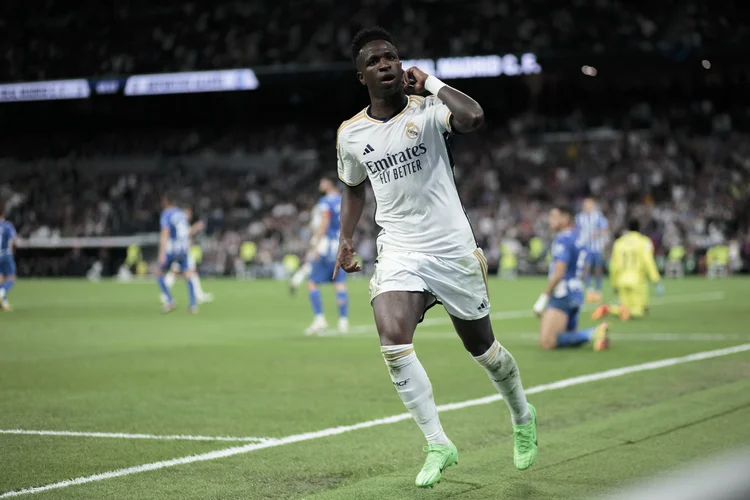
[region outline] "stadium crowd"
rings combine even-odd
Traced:
[[[371,0],[360,2],[271,2],[234,0],[173,2],[146,0],[119,0],[111,4],[88,0],[71,4],[57,0],[36,1],[33,16],[28,15],[28,4],[19,0],[5,0],[0,7],[1,53],[6,55],[0,70],[0,82],[212,69],[266,65],[301,64],[322,65],[349,61],[349,42],[359,27],[377,24],[387,26],[400,41],[401,52],[411,58],[531,52],[545,56],[564,55],[581,51],[616,55],[649,52],[679,59],[691,51],[722,46],[741,46],[750,32],[750,14],[734,2],[668,1],[637,4],[620,0],[580,0],[563,4],[546,0],[487,0],[459,3],[447,0]]]
[[[715,244],[735,240],[750,262],[750,136],[719,128],[711,135],[682,135],[662,126],[625,132],[613,129],[577,127],[579,132],[531,134],[527,131],[540,129],[540,117],[524,116],[511,121],[507,127],[489,129],[453,141],[458,186],[477,236],[492,261],[498,263],[500,242],[509,238],[525,246],[534,235],[549,240],[544,214],[552,202],[559,200],[579,200],[590,194],[598,199],[616,234],[624,228],[629,217],[638,216],[660,255],[678,244],[699,252]],[[80,149],[61,158],[31,161],[34,166],[0,175],[0,197],[6,200],[10,219],[16,223],[20,237],[37,240],[76,236],[130,235],[157,231],[161,193],[171,186],[180,186],[180,194],[208,227],[202,239],[205,272],[225,274],[235,269],[242,241],[253,241],[257,246],[257,263],[270,267],[288,254],[303,255],[308,248],[310,212],[317,199],[317,179],[322,175],[334,175],[333,130],[292,130],[248,140],[244,132],[217,137],[195,132],[163,135],[159,152],[174,168],[140,172],[90,172],[76,166],[85,158],[119,158],[128,147],[112,148],[113,135],[102,135],[102,142],[84,141]],[[178,154],[241,150],[243,154],[262,153],[264,158],[280,158],[283,175],[263,169],[252,172],[215,168],[208,155],[203,170],[181,166]],[[371,215],[365,215],[358,237],[360,256],[373,261],[376,229]],[[136,137],[119,136],[131,147],[141,140]],[[308,152],[301,158],[291,153]],[[129,148],[137,156],[143,151]]]

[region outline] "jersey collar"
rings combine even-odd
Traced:
[[[392,119],[399,115],[405,111],[409,105],[409,101],[410,101],[409,97],[405,95],[404,106],[390,117],[383,119],[377,118],[371,115],[370,108],[371,110],[371,105],[368,105],[365,111],[367,118],[373,121],[380,123],[386,123]]]

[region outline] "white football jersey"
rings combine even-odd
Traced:
[[[464,257],[471,254],[477,247],[470,223],[461,203],[454,179],[452,158],[447,143],[447,137],[451,130],[451,113],[446,105],[436,97],[409,96],[402,112],[388,120],[379,120],[370,116],[368,107],[340,126],[337,139],[339,180],[350,186],[357,186],[369,177],[376,201],[376,222],[382,229],[377,241],[379,248],[422,253],[449,258]]]

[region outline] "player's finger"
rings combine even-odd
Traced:
[[[333,279],[335,280],[341,267],[341,264],[338,258],[336,261],[333,273],[332,278]]]

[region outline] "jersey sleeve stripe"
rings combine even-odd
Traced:
[[[350,183],[346,181],[340,177],[339,178],[340,181],[349,187],[357,187],[363,184],[367,179],[367,175],[365,175],[361,180],[355,183]]]

